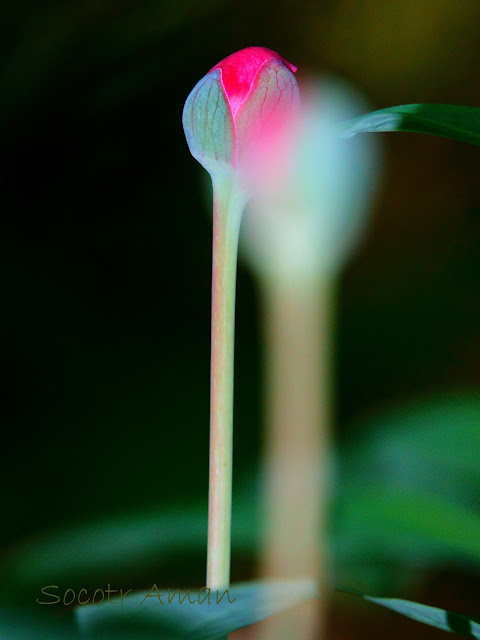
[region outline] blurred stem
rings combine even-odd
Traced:
[[[264,285],[264,327],[266,347],[266,433],[265,442],[266,488],[265,505],[266,527],[264,531],[262,561],[262,578],[310,577],[315,579],[322,598],[265,622],[262,638],[294,637],[298,640],[305,640],[324,636],[324,603],[328,580],[327,523],[328,475],[330,464],[330,452],[332,401],[331,396],[334,277],[325,275],[291,280],[287,277],[270,279]]]
[[[212,302],[210,434],[209,502],[208,523],[207,576],[206,586],[215,589],[229,586],[230,577],[231,529],[232,466],[233,440],[233,402],[235,295],[239,228],[245,202],[242,194],[231,179],[214,181],[213,243],[212,268]]]

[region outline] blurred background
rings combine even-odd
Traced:
[[[178,586],[201,586],[204,580],[208,451],[211,256],[211,214],[203,170],[189,154],[181,124],[182,105],[194,85],[217,61],[234,51],[252,45],[270,46],[305,72],[337,73],[358,87],[376,108],[421,101],[480,106],[480,5],[478,0],[335,0],[286,2],[193,0],[97,0],[88,2],[4,0],[0,5],[2,27],[0,124],[2,137],[1,296],[3,455],[1,467],[2,505],[0,593],[3,599],[34,608],[41,585],[61,584],[64,588],[112,583],[147,588],[154,582]],[[480,392],[480,188],[478,147],[418,134],[383,134],[386,164],[367,239],[342,274],[338,302],[335,388],[338,470],[332,526],[336,584],[414,599],[465,612],[480,613]],[[262,398],[260,305],[254,277],[242,262],[238,272],[236,346],[233,581],[251,579],[255,570],[255,486],[261,451]],[[338,596],[331,611],[331,636],[435,635],[439,633]]]

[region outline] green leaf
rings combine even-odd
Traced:
[[[470,563],[480,567],[480,513],[476,506],[480,483],[478,452],[480,445],[480,395],[464,392],[431,396],[376,413],[357,425],[354,430],[358,435],[342,448],[338,473],[339,486],[334,504],[335,537],[333,541],[338,564],[340,581],[353,577],[366,590],[393,588],[409,574],[418,573],[419,568],[435,567],[447,563]]]
[[[0,608],[0,638],[11,640],[85,640],[83,635],[75,628],[74,621],[67,616],[50,616],[51,612],[42,611],[43,607],[38,606],[35,613],[24,607],[13,607],[2,604]],[[102,636],[102,640],[119,640],[114,636]],[[130,640],[139,640],[132,636]],[[159,637],[154,640],[165,640]]]
[[[340,125],[342,137],[350,137],[362,132],[377,132],[398,131],[423,133],[441,136],[478,145],[480,144],[480,108],[464,106],[433,104],[410,104],[391,107],[372,112],[363,116],[345,122]]]
[[[87,581],[93,580],[100,584],[124,578],[127,572],[152,567],[156,570],[173,559],[180,558],[186,553],[204,554],[207,544],[208,506],[206,502],[196,503],[182,503],[173,508],[161,510],[139,511],[121,516],[114,514],[86,522],[72,523],[51,531],[45,531],[23,541],[10,551],[4,569],[5,593],[17,592],[30,595],[32,591],[38,595],[39,585],[50,584],[65,584],[81,586]],[[257,499],[257,488],[250,483],[243,483],[239,491],[235,492],[233,500],[232,547],[234,552],[247,553],[254,549],[258,536]]]
[[[450,562],[480,564],[480,513],[474,507],[480,486],[480,475],[478,467],[480,396],[476,393],[459,393],[430,397],[377,413],[353,429],[358,435],[341,449],[333,509],[332,544],[338,581],[343,583],[347,576],[368,591],[391,588],[409,572]],[[14,597],[19,603],[38,596],[41,585],[55,584],[81,588],[85,583],[101,585],[123,583],[130,574],[161,572],[165,564],[180,562],[187,555],[203,557],[207,539],[207,501],[196,503],[183,503],[169,509],[133,512],[122,516],[106,515],[101,519],[76,523],[23,540],[5,554],[4,579],[0,588],[4,597]],[[234,492],[232,546],[234,553],[252,556],[259,540],[259,486],[252,476],[239,483]]]
[[[418,562],[422,555],[428,562],[446,558],[467,559],[471,562],[480,563],[480,515],[465,506],[460,506],[435,494],[421,494],[386,486],[377,483],[366,487],[352,486],[343,497],[344,501],[338,512],[338,523],[344,538],[337,541],[344,546],[339,550],[344,562],[349,550],[356,558],[372,554],[378,557],[386,556],[398,562]]]
[[[120,572],[131,570],[139,566],[158,566],[177,553],[193,550],[202,550],[206,548],[207,530],[207,505],[186,504],[173,509],[163,511],[139,512],[125,516],[113,516],[88,522],[68,525],[33,537],[13,550],[8,560],[7,574],[11,589],[29,590],[38,588],[39,584],[81,583],[94,577],[103,582],[117,578]]]
[[[358,424],[356,429],[360,434],[350,446],[344,447],[342,453],[344,472],[362,475],[369,474],[374,477],[384,476],[389,483],[396,481],[417,489],[426,486],[443,494],[447,491],[444,474],[448,474],[449,484],[470,481],[475,484],[475,495],[480,485],[480,470],[478,454],[480,447],[480,394],[469,392],[457,392],[426,397],[379,412]]]
[[[158,587],[154,585],[150,591],[133,594],[125,598],[122,603],[116,602],[116,606],[108,602],[96,605],[86,605],[78,608],[75,613],[80,629],[85,633],[104,631],[108,632],[135,629],[140,633],[159,632],[172,639],[205,640],[217,640],[238,629],[253,624],[311,598],[317,595],[316,584],[310,580],[294,580],[282,582],[262,582],[231,585],[226,593],[224,589],[217,590],[179,590]]]
[[[422,623],[447,631],[453,632],[463,636],[480,639],[480,629],[479,618],[458,614],[442,609],[406,600],[393,598],[380,598],[371,596],[364,594],[359,594],[366,600],[390,609],[407,617]],[[356,593],[346,589],[341,591]]]

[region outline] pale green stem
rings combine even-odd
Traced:
[[[212,256],[212,302],[210,434],[209,502],[208,521],[207,577],[206,586],[213,589],[228,587],[230,579],[231,523],[233,429],[233,399],[235,296],[239,227],[245,203],[245,199],[232,180],[214,181],[213,249]]]
[[[334,280],[331,276],[321,277],[315,276],[302,279],[272,278],[264,282],[264,324],[266,348],[266,415],[267,429],[265,441],[266,470],[266,500],[264,510],[267,526],[264,532],[261,574],[263,578],[285,578],[310,577],[316,580],[322,598],[265,621],[261,630],[263,640],[276,640],[280,637],[294,637],[298,640],[308,640],[324,637],[325,598],[328,582],[328,553],[326,541],[328,522],[328,475],[331,458],[331,431],[332,397],[331,390]]]

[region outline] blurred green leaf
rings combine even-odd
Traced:
[[[85,640],[86,634],[79,629],[76,621],[69,616],[67,620],[59,622],[57,618],[48,616],[42,612],[36,615],[22,609],[10,609],[0,608],[0,638],[7,640]],[[89,639],[101,637],[102,640],[175,640],[171,633],[161,633],[159,629],[140,628],[128,624],[119,629],[103,629],[93,635],[88,635]]]
[[[87,605],[77,608],[75,613],[80,627],[86,633],[94,632],[96,637],[98,631],[124,630],[128,628],[147,631],[152,630],[163,632],[170,638],[187,638],[191,640],[217,640],[238,629],[250,625],[316,596],[317,592],[315,582],[308,580],[294,580],[282,582],[245,583],[230,586],[227,593],[224,589],[192,591],[161,588],[154,586],[150,591],[127,596],[121,605],[117,600],[117,607],[108,602],[97,605]]]
[[[411,104],[391,107],[375,111],[355,119],[346,122],[341,125],[341,136],[350,137],[358,133],[369,132],[377,132],[398,131],[423,133],[436,135],[474,144],[480,144],[480,108],[464,106],[433,104]]]
[[[206,553],[208,517],[207,503],[186,503],[164,511],[137,512],[124,516],[112,516],[79,524],[73,524],[32,537],[13,549],[4,564],[3,579],[9,583],[7,595],[15,591],[21,592],[38,591],[43,584],[81,583],[92,579],[96,581],[113,580],[126,572],[147,567],[157,567],[176,557],[181,558],[185,552]],[[242,496],[234,497],[234,517],[232,525],[232,545],[234,552],[248,552],[254,548],[258,532],[258,527],[256,494],[249,484],[244,484]]]
[[[403,579],[418,574],[419,568],[439,567],[447,563],[480,565],[480,524],[478,452],[480,448],[480,394],[464,392],[433,396],[378,412],[356,425],[355,434],[340,452],[338,475],[339,485],[334,507],[334,547],[340,581],[353,580],[365,589],[392,588]]]
[[[110,580],[115,578],[119,569],[128,570],[140,565],[160,563],[177,551],[183,552],[187,549],[206,549],[207,529],[207,512],[205,508],[193,504],[163,512],[137,513],[122,517],[112,517],[84,524],[65,527],[33,537],[11,553],[7,574],[11,587],[28,590],[41,584],[85,580],[104,571]]]
[[[480,394],[463,392],[444,395],[436,395],[400,405],[375,414],[357,425],[358,437],[343,449],[341,462],[345,473],[361,476],[370,475],[403,482],[404,486],[413,484],[417,487],[427,482],[432,489],[445,491],[447,485],[459,477],[463,480],[471,479],[480,485],[479,451],[480,447]]]
[[[386,557],[397,563],[408,565],[414,563],[430,564],[449,558],[468,560],[480,566],[480,515],[467,507],[458,505],[438,495],[411,491],[386,486],[378,482],[369,486],[352,485],[342,497],[337,516],[339,536],[336,541],[340,562],[346,562],[349,555],[352,561],[366,555],[376,559]]]
[[[390,588],[409,572],[453,562],[480,565],[480,525],[478,452],[480,448],[480,396],[474,392],[432,397],[380,412],[358,425],[357,434],[339,453],[337,480],[334,486],[331,545],[334,555],[337,580],[350,580],[366,589]],[[102,583],[122,579],[134,572],[141,575],[182,559],[187,554],[205,555],[207,535],[207,500],[197,503],[185,503],[169,510],[133,513],[123,517],[112,515],[38,535],[17,545],[8,555],[4,581],[10,594],[37,593],[42,585]],[[234,492],[232,531],[232,553],[254,555],[261,523],[259,504],[259,481],[249,476]]]
[[[366,600],[390,609],[407,617],[422,623],[447,631],[453,632],[463,636],[469,637],[480,638],[480,618],[463,615],[455,613],[442,609],[406,600],[393,598],[379,598],[363,594],[359,594]]]
[[[41,607],[37,607],[37,614],[33,616],[31,611],[27,611],[22,608],[15,608],[0,606],[0,638],[7,640],[82,640],[83,637],[77,629],[72,619],[59,621],[54,619],[40,611]],[[102,640],[118,640],[113,636],[108,637],[104,636]],[[163,640],[158,637],[154,640]]]

